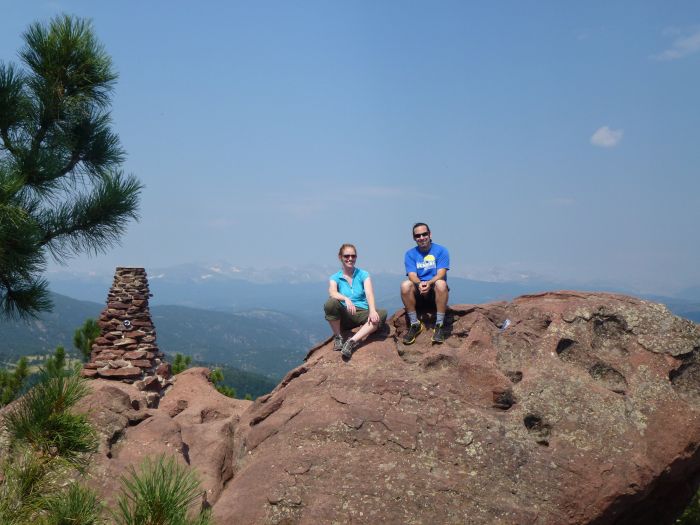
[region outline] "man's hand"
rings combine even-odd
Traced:
[[[350,315],[354,315],[356,312],[356,308],[355,306],[349,298],[345,298],[345,305],[347,310]]]
[[[373,324],[378,324],[380,320],[380,317],[376,310],[370,310],[369,317],[368,316],[369,321]]]
[[[421,295],[425,295],[430,291],[431,287],[431,286],[430,282],[426,281],[421,281],[418,286],[418,289]]]

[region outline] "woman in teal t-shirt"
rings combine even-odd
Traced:
[[[369,273],[356,267],[357,252],[355,246],[351,244],[343,244],[340,248],[338,255],[341,265],[341,270],[330,277],[329,288],[329,298],[324,305],[325,318],[329,323],[334,335],[334,350],[340,351],[345,358],[349,358],[358,346],[367,336],[375,331],[385,322],[387,314],[386,310],[377,310],[375,304],[374,293],[371,279]],[[360,328],[353,336],[346,340],[342,337],[341,329],[348,330],[360,326]]]

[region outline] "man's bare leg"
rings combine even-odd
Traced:
[[[438,314],[445,314],[447,307],[449,295],[449,292],[446,281],[442,280],[437,280],[434,285],[436,304],[436,310]]]
[[[410,326],[402,341],[406,346],[414,343],[418,334],[422,332],[424,326],[418,321],[416,309],[416,299],[415,295],[416,291],[415,284],[409,280],[404,280],[401,285],[401,294],[403,303],[409,320]]]
[[[401,295],[402,301],[407,312],[415,312],[416,308],[415,289],[415,284],[409,280],[406,280],[401,283]]]
[[[447,285],[444,280],[437,280],[434,285],[436,308],[435,328],[432,340],[433,343],[441,344],[445,341],[444,322],[449,293]]]

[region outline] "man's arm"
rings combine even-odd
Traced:
[[[436,263],[437,269],[444,269],[445,271],[449,270],[450,263],[450,259],[449,252],[446,248],[443,247],[438,256]]]
[[[405,270],[406,274],[411,281],[415,283],[421,282],[417,275],[416,268],[416,262],[412,256],[412,250],[408,250],[405,254],[404,259]]]
[[[438,280],[445,280],[446,275],[447,271],[444,267],[437,270],[436,276],[429,280],[420,282],[419,285],[419,290],[421,294],[427,294]]]
[[[439,280],[446,280],[447,269],[445,268],[441,268],[437,269],[436,274],[433,278],[428,281],[425,282],[427,282],[432,286],[436,282]]]

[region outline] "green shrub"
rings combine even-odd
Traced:
[[[177,353],[171,367],[173,375],[175,375],[187,369],[191,365],[192,361],[191,356],[186,356],[182,354]]]
[[[60,458],[79,468],[86,467],[89,455],[97,449],[97,435],[84,415],[71,412],[72,407],[89,391],[86,382],[75,374],[63,375],[60,370],[55,372],[43,371],[40,382],[23,397],[5,416],[4,422],[10,436],[11,446],[25,446],[46,457]]]
[[[682,516],[676,521],[676,524],[681,525],[700,525],[700,490],[698,490],[691,502],[684,512]]]
[[[160,456],[156,460],[147,459],[143,462],[138,472],[131,466],[128,475],[122,477],[122,492],[118,499],[117,510],[114,517],[119,525],[207,525],[212,522],[208,511],[198,512],[194,518],[188,518],[188,513],[200,498],[202,494],[198,481],[193,473],[177,463],[173,457]]]
[[[4,460],[1,466],[2,474],[0,481],[0,522],[4,525],[22,525],[27,523],[43,509],[44,495],[50,492],[53,479],[50,462],[38,456],[32,450],[25,449]]]
[[[232,387],[223,384],[224,378],[223,372],[220,368],[216,368],[211,371],[209,378],[212,383],[218,392],[228,397],[232,398],[236,398],[236,390]]]
[[[63,488],[63,483],[67,477],[87,466],[91,453],[97,449],[97,435],[84,416],[70,411],[87,392],[85,381],[61,367],[61,354],[59,351],[53,365],[42,372],[38,384],[16,402],[3,418],[2,423],[8,433],[8,453],[0,466],[0,523],[10,525],[24,525],[35,522],[39,524],[91,525],[99,523],[99,507],[96,496],[88,490],[75,486],[67,490]]]
[[[68,371],[66,369],[66,353],[63,346],[58,346],[52,356],[49,356],[44,364],[44,371],[50,376],[66,375]]]
[[[29,374],[29,369],[27,359],[22,356],[18,361],[12,372],[0,368],[0,407],[5,405],[17,398],[25,384],[27,378]]]
[[[83,360],[87,362],[90,358],[92,346],[96,338],[100,336],[101,330],[95,319],[88,318],[81,327],[75,330],[73,340],[74,347],[79,350],[82,356]]]
[[[67,491],[51,495],[46,501],[46,514],[38,521],[42,525],[100,525],[106,523],[102,516],[103,507],[94,491],[75,483]]]

